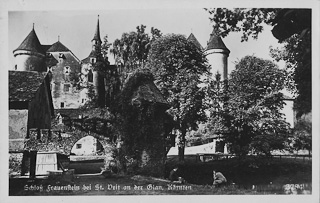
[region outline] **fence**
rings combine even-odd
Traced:
[[[201,154],[199,153],[195,155],[195,161],[198,162],[208,162],[213,161],[222,160],[226,159],[227,160],[238,156],[231,154],[221,154],[205,153],[207,154],[201,153]],[[312,159],[312,155],[291,154],[287,154],[289,155],[272,155],[269,157],[263,157],[262,155],[262,158],[267,158],[283,160],[284,159],[292,159],[296,160],[311,161]],[[258,155],[249,155],[255,157]]]
[[[293,160],[302,159],[304,161],[311,161],[312,159],[312,155],[305,155],[294,154],[290,155],[272,155],[272,158],[277,158],[281,160],[284,159],[295,159]]]

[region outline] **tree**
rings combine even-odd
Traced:
[[[229,144],[231,152],[241,156],[245,155],[252,150],[258,153],[269,155],[271,150],[284,148],[285,141],[288,135],[289,125],[282,116],[280,110],[283,106],[283,96],[280,92],[283,88],[286,75],[285,71],[280,69],[272,62],[268,60],[264,60],[253,56],[246,56],[237,63],[234,71],[230,75],[230,79],[225,87],[225,96],[222,100],[223,105],[217,116],[222,117],[222,122],[227,131],[224,135],[224,140]]]
[[[246,9],[237,8],[232,10],[224,8],[218,8],[216,9],[205,9],[210,15],[210,20],[214,23],[214,27],[220,34],[220,36],[225,37],[231,32],[242,32],[243,34],[241,41],[247,41],[249,36],[253,36],[254,40],[258,38],[258,34],[263,31],[263,26],[267,24],[273,26],[272,32],[275,38],[285,45],[283,49],[277,52],[273,51],[273,56],[278,60],[282,60],[286,61],[291,69],[296,89],[298,94],[295,107],[298,117],[311,111],[311,39],[311,9],[266,9],[262,8]]]
[[[278,48],[274,49],[272,48],[270,51],[272,57],[278,61],[283,60],[287,62],[286,64],[288,72],[290,72],[290,76],[287,87],[290,91],[294,93],[298,93],[295,103],[294,107],[297,111],[296,117],[298,118],[307,113],[311,111],[312,105],[312,87],[311,78],[312,74],[311,57],[311,36],[306,36],[306,40],[301,39],[297,34],[283,41],[284,47],[281,49]]]
[[[312,124],[311,113],[308,115],[302,116],[298,121],[294,128],[293,133],[292,139],[293,143],[293,149],[298,150],[305,149],[309,151],[309,155],[312,149]]]
[[[179,160],[184,160],[185,135],[187,131],[198,128],[197,121],[204,121],[206,118],[204,110],[204,102],[205,92],[198,85],[203,82],[200,79],[201,76],[209,73],[208,68],[204,54],[191,42],[190,42],[182,35],[171,34],[163,37],[159,38],[152,43],[148,58],[148,63],[147,67],[151,70],[155,78],[155,83],[169,103],[171,107],[168,111],[173,117],[176,122],[176,128],[179,140]]]
[[[159,29],[151,27],[151,35],[145,32],[146,26],[141,25],[136,27],[136,32],[124,33],[122,34],[121,39],[116,39],[114,42],[110,51],[114,56],[117,65],[121,67],[120,74],[122,78],[123,83],[129,73],[136,69],[144,66],[146,62],[147,58],[152,42],[162,35]]]

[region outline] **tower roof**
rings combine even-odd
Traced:
[[[99,20],[99,16],[98,14],[98,18],[96,30],[93,38],[92,41],[95,40],[100,42],[101,43],[102,42],[100,36]]]
[[[201,50],[203,50],[203,48],[199,42],[193,34],[192,32],[187,39],[187,40],[192,42],[193,43]]]
[[[210,35],[210,38],[208,43],[207,44],[206,50],[217,49],[223,49],[227,51],[229,54],[230,52],[230,51],[226,46],[222,40],[220,36],[218,36],[218,35],[215,31],[214,29],[213,31]]]
[[[70,51],[68,48],[59,41],[58,41],[52,45],[47,51],[48,52],[65,52]]]
[[[14,52],[18,50],[25,50],[34,52],[41,53],[43,54],[44,52],[39,40],[34,29],[35,28],[33,28],[26,38],[23,41],[18,48],[13,51]]]

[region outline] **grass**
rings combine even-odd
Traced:
[[[275,194],[283,194],[283,185],[288,184],[300,184],[311,183],[311,161],[307,161],[287,159],[278,160],[258,159],[250,156],[248,159],[240,161],[236,159],[222,160],[205,163],[199,162],[186,162],[180,165],[181,174],[188,182],[183,185],[170,183],[167,179],[163,178],[147,177],[138,175],[132,176],[120,175],[116,175],[106,178],[100,174],[92,175],[79,175],[72,181],[65,179],[57,179],[53,180],[45,179],[37,179],[33,181],[26,179],[10,179],[9,184],[9,194],[12,196],[25,196],[64,195],[195,195],[225,195],[242,194],[246,195]],[[218,188],[211,187],[212,181],[211,174],[213,169],[220,171],[227,177],[229,184]],[[48,187],[55,186],[67,186],[65,185],[76,186],[79,190],[60,191],[46,191]],[[43,191],[35,190],[26,190],[26,186],[42,187]],[[168,171],[175,166],[176,161],[172,160],[167,163]],[[256,185],[255,189],[252,185]]]

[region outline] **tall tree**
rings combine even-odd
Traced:
[[[289,127],[280,111],[283,106],[283,94],[279,91],[283,89],[286,75],[285,71],[278,68],[273,62],[252,56],[246,56],[237,63],[234,71],[230,74],[230,78],[225,88],[225,92],[226,98],[222,99],[223,106],[218,115],[222,118],[222,122],[227,130],[224,136],[225,141],[229,144],[231,152],[244,157],[251,149],[258,153],[269,154],[274,149],[279,149],[283,148],[286,140]]]
[[[209,19],[214,23],[213,26],[220,32],[220,36],[225,37],[231,32],[243,32],[242,41],[247,41],[249,36],[251,36],[255,39],[257,39],[259,34],[263,31],[263,26],[267,24],[273,27],[272,32],[275,38],[279,40],[280,43],[284,43],[284,49],[276,51],[273,51],[273,56],[278,60],[283,60],[287,62],[292,71],[292,78],[294,79],[295,87],[297,91],[297,99],[295,107],[298,117],[311,111],[311,50],[311,9],[270,9],[260,8],[248,9],[236,8],[234,9],[218,8],[216,9],[205,9],[210,15]]]
[[[155,83],[172,107],[168,111],[173,117],[176,122],[175,128],[177,132],[179,141],[178,145],[179,151],[179,159],[184,161],[185,136],[187,131],[198,127],[197,122],[200,121],[204,121],[206,118],[204,110],[204,102],[205,92],[198,86],[203,82],[199,79],[202,75],[209,74],[205,56],[193,43],[188,41],[183,35],[171,34],[163,37],[159,38],[152,43],[148,59],[148,63],[147,67],[151,70],[155,78]]]
[[[120,39],[115,40],[110,51],[114,55],[117,66],[120,66],[120,73],[122,78],[122,82],[124,81],[128,74],[134,70],[144,66],[145,65],[150,48],[153,41],[162,35],[159,29],[151,27],[151,34],[146,33],[146,25],[141,25],[136,27],[136,31],[134,31],[127,33],[123,33]]]
[[[117,67],[117,66],[112,65],[111,66],[109,61],[108,56],[110,50],[111,44],[108,39],[108,35],[104,35],[103,42],[101,46],[101,56],[99,57],[103,58],[104,63],[105,67],[103,74],[105,79],[105,84],[104,88],[106,92],[105,93],[105,106],[110,107],[111,104],[114,100],[117,94],[119,93],[120,89],[120,82],[119,73]]]

